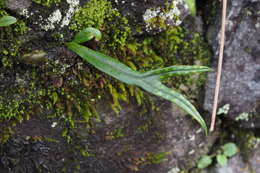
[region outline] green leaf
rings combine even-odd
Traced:
[[[217,155],[216,159],[217,157],[217,161],[221,166],[225,166],[227,163],[227,157],[224,155],[221,154]]]
[[[133,70],[116,59],[93,50],[79,44],[75,42],[66,43],[69,49],[73,51],[89,63],[91,64],[101,71],[125,83],[138,86],[147,91],[168,100],[173,102],[186,112],[191,115],[194,119],[198,121],[201,126],[207,134],[207,128],[205,122],[196,109],[184,96],[174,90],[169,88],[162,84],[160,80],[163,78],[169,77],[174,75],[187,74],[191,73],[198,72],[210,71],[210,69],[206,67],[202,66],[173,66],[141,73]],[[91,38],[91,32],[88,37]],[[91,30],[84,30],[89,32]],[[93,33],[94,36],[97,33]],[[76,39],[77,42],[80,39]],[[80,42],[83,40],[81,38]]]
[[[237,148],[236,144],[232,143],[226,143],[223,147],[222,145],[223,153],[224,155],[228,157],[232,157],[234,155],[238,152],[238,148]]]
[[[180,65],[176,66],[172,66],[164,68],[153,70],[146,72],[143,75],[143,77],[154,77],[158,79],[158,80],[161,79],[167,78],[173,76],[189,74],[199,72],[204,72],[213,71],[209,68],[204,66],[189,66]]]
[[[203,169],[208,167],[212,162],[212,161],[211,157],[206,155],[207,156],[200,157],[202,158],[198,161],[197,166],[198,168]]]
[[[195,16],[196,14],[196,1],[194,0],[186,0],[186,4],[187,4],[192,16]]]
[[[0,27],[8,26],[17,22],[17,19],[15,17],[9,16],[5,16],[1,18],[0,19]]]
[[[94,38],[94,36],[97,41],[101,39],[102,35],[100,31],[97,29],[89,27],[89,28],[84,29],[75,35],[74,39],[72,41],[76,43],[82,43],[90,40]]]

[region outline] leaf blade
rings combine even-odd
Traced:
[[[15,17],[11,16],[5,16],[1,18],[0,19],[0,27],[8,26],[17,22],[17,19]]]
[[[203,169],[208,167],[212,162],[212,160],[210,156],[204,155],[206,156],[201,157],[197,164],[197,166],[199,169]]]
[[[237,146],[233,143],[229,142],[231,143],[226,143],[226,144],[222,146],[223,152],[224,150],[223,154],[228,157],[232,157],[234,155],[238,152],[238,150]]]
[[[71,42],[66,44],[70,50],[74,51],[77,54],[89,63],[91,64],[101,71],[110,75],[119,80],[129,84],[136,84],[135,80],[140,77],[140,73],[133,71],[132,69],[118,61],[118,60],[93,50],[86,47],[73,42]]]
[[[212,69],[208,67],[204,66],[193,66],[183,65],[179,65],[177,66],[172,66],[159,69],[157,69],[146,72],[143,73],[143,77],[154,77],[162,79],[178,75],[184,75],[199,72],[207,72],[212,71]]]
[[[225,166],[227,164],[227,160],[228,161],[226,156],[221,154],[219,154],[218,156],[217,154],[217,158],[216,156],[217,161],[221,166]]]
[[[184,96],[174,90],[167,87],[160,82],[153,80],[149,79],[146,79],[146,85],[142,84],[141,85],[139,84],[140,87],[149,92],[161,97],[174,103],[178,106],[183,110],[193,117],[201,126],[204,130],[207,135],[207,127],[205,122],[196,109]]]

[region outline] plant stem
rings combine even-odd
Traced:
[[[222,71],[223,55],[224,50],[225,34],[226,15],[227,4],[227,0],[222,0],[223,7],[222,10],[221,30],[220,46],[219,55],[218,67],[216,83],[214,99],[214,102],[212,116],[211,122],[210,131],[214,131],[215,122],[216,118],[216,114],[218,102],[219,91],[220,89],[221,75]]]

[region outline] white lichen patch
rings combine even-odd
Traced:
[[[79,0],[67,0],[68,5],[69,3],[69,8],[67,12],[65,17],[63,19],[61,23],[61,27],[68,26],[72,17],[77,10],[78,10],[79,6]]]
[[[240,114],[234,119],[237,121],[241,120],[248,121],[251,116],[251,114],[249,113],[244,112]]]
[[[53,122],[51,125],[52,128],[55,128],[56,127],[58,123],[57,122]]]
[[[219,115],[224,114],[224,115],[228,114],[228,113],[230,109],[230,104],[225,104],[224,106],[218,109],[217,115]]]
[[[53,13],[47,18],[46,23],[47,24],[41,25],[41,28],[45,30],[46,31],[50,30],[55,29],[55,26],[61,28],[62,28],[69,25],[71,19],[75,12],[78,10],[79,6],[79,0],[67,0],[68,5],[69,3],[69,8],[66,12],[66,15],[63,17],[60,10],[58,9],[53,12]]]
[[[44,29],[46,31],[50,30],[55,28],[55,24],[57,24],[61,21],[62,17],[62,15],[59,9],[55,10],[47,19],[47,24],[45,25],[40,26],[43,28],[41,29]]]
[[[176,173],[180,172],[180,169],[177,167],[172,168],[169,172],[168,170],[168,173]]]
[[[183,22],[180,20],[181,10],[180,8],[179,10],[179,6],[182,6],[186,11],[188,8],[188,7],[184,2],[183,0],[175,0],[171,3],[173,3],[171,9],[166,12],[164,12],[164,11],[161,7],[148,9],[146,10],[143,16],[143,20],[145,21],[146,25],[147,32],[148,31],[152,29],[153,29],[152,22],[151,24],[152,19],[156,18],[160,18],[164,21],[168,20],[173,22],[172,23],[171,25],[173,25],[177,26],[181,24]]]

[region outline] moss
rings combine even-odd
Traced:
[[[38,4],[42,4],[41,5],[49,7],[54,4],[59,3],[60,3],[61,0],[34,0],[32,1]]]
[[[122,108],[120,102],[134,102],[138,105],[151,105],[147,95],[139,88],[122,83],[100,72],[93,67],[72,56],[68,51],[64,49],[53,58],[46,57],[43,63],[35,64],[20,62],[28,68],[16,70],[17,74],[25,77],[16,76],[15,82],[16,86],[11,87],[5,92],[1,91],[2,97],[0,97],[0,117],[7,119],[11,118],[20,121],[28,117],[34,112],[45,115],[50,118],[57,118],[60,120],[59,125],[63,126],[63,131],[62,135],[66,138],[68,142],[71,142],[71,131],[82,123],[90,130],[96,123],[100,121],[95,105],[101,99],[107,98],[108,94],[111,99],[111,107],[115,112],[119,112]],[[135,70],[144,71],[176,64],[197,64],[208,65],[209,53],[206,45],[198,34],[190,34],[180,27],[175,27],[169,28],[164,32],[155,36],[150,36],[142,39],[138,39],[131,37],[131,31],[126,18],[122,17],[118,11],[114,9],[109,1],[101,0],[90,0],[76,13],[70,27],[73,31],[77,32],[86,27],[90,26],[99,28],[103,34],[103,39],[97,44],[93,42],[90,46],[123,62]],[[2,45],[0,51],[3,69],[1,73],[8,69],[12,71],[14,67],[13,64],[18,64],[17,59],[22,60],[18,57],[27,57],[33,52],[26,53],[22,56],[20,52],[20,45],[18,40],[9,38],[17,38],[27,31],[25,23],[19,20],[19,22],[7,28],[1,28],[4,32],[1,36],[1,40],[6,40],[8,43],[0,41]],[[179,88],[181,84],[201,86],[204,76],[200,76],[196,79],[191,79],[195,76],[179,77],[172,82],[169,80],[165,82]],[[120,130],[113,132],[113,136],[120,137],[123,135]],[[141,131],[145,131],[149,128],[149,124],[145,124]],[[28,43],[26,50],[32,49]]]
[[[24,34],[28,31],[28,27],[26,25],[24,21],[20,20],[19,19],[16,23],[10,26],[6,27],[1,27],[0,30],[0,41],[1,39],[0,46],[0,55],[1,63],[4,67],[8,67],[12,66],[15,62],[14,57],[17,57],[19,54],[19,49],[21,45],[21,43],[18,37]],[[8,13],[3,10],[0,10],[0,17],[4,16],[5,15],[9,15]]]
[[[0,9],[4,8],[5,6],[5,1],[7,0],[0,0]]]
[[[128,27],[128,22],[126,18],[122,17],[120,13],[115,9],[112,6],[111,2],[110,2],[106,0],[91,0],[88,2],[81,8],[76,12],[71,22],[71,26],[70,27],[72,30],[77,32],[87,27],[93,27],[97,28],[101,30],[103,34],[103,37],[102,42],[107,46],[105,47],[109,46],[114,49],[124,46],[125,46],[128,37],[129,37],[131,30],[129,26]]]

